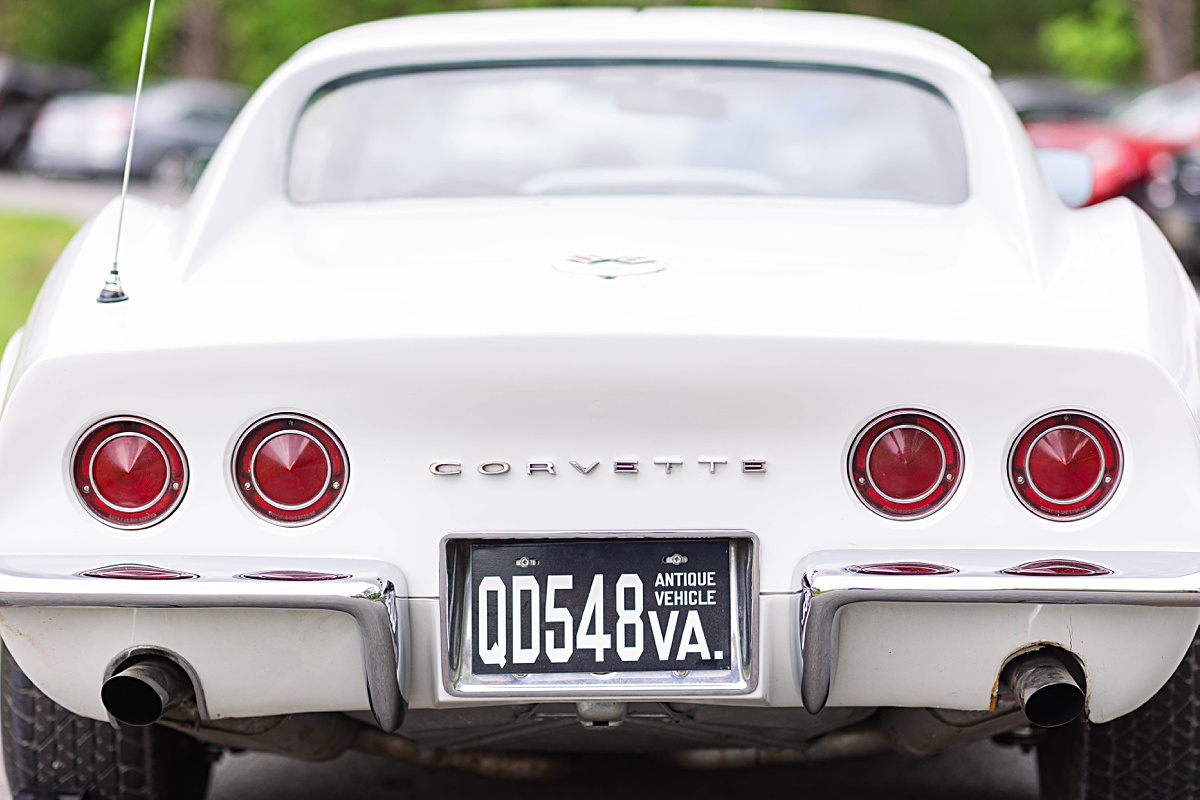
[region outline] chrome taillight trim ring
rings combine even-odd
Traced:
[[[341,438],[325,423],[308,414],[300,412],[278,412],[261,418],[248,425],[238,438],[232,451],[230,466],[235,492],[247,508],[258,518],[275,526],[286,528],[298,528],[310,525],[324,519],[338,507],[349,483],[350,471],[349,457]],[[312,440],[320,447],[326,460],[327,474],[323,489],[313,499],[301,506],[291,507],[273,501],[262,492],[253,473],[253,464],[266,441],[284,433],[298,433]],[[242,459],[247,440],[260,432],[262,428],[281,422],[297,423],[301,426],[310,426],[319,436],[294,426],[266,435],[262,442],[256,444],[253,452],[247,462],[248,469],[242,470]],[[302,512],[321,502],[323,498],[331,498],[328,506],[313,515],[299,519],[289,519],[274,515],[255,506],[251,493],[269,507],[283,514]],[[341,466],[341,478],[337,479],[339,461]],[[322,436],[328,439],[329,445],[320,440]]]
[[[164,449],[154,439],[139,432],[126,432],[112,435],[108,437],[97,446],[91,455],[88,466],[88,479],[94,496],[106,505],[119,513],[138,513],[148,510],[160,502],[169,489],[172,482],[171,478],[170,461]],[[110,443],[121,438],[140,438],[150,443],[160,453],[167,468],[167,476],[161,489],[152,501],[135,508],[129,508],[115,504],[105,497],[98,487],[95,478],[94,469],[95,461],[100,451]]]
[[[869,446],[865,457],[866,467],[865,473],[868,481],[874,490],[882,497],[893,503],[902,504],[914,504],[922,502],[937,491],[943,478],[947,471],[948,462],[945,449],[937,437],[921,426],[913,424],[903,424],[887,428],[878,434]],[[876,446],[883,437],[897,430],[916,430],[929,436],[938,448],[941,460],[941,466],[939,470],[939,478],[924,492],[918,496],[907,499],[893,497],[881,489],[876,482],[870,466],[871,458]]]
[[[918,407],[902,407],[876,416],[866,423],[854,437],[846,457],[847,473],[851,490],[857,498],[868,510],[890,521],[904,522],[925,519],[943,509],[956,494],[966,468],[962,440],[952,425],[940,415]],[[893,498],[879,490],[869,468],[869,457],[878,441],[890,431],[903,428],[914,428],[928,434],[938,447],[941,458],[941,478],[919,497],[912,500]],[[879,506],[869,497],[868,489],[886,502],[901,506],[917,507],[927,502],[942,489],[943,494],[925,508],[909,513],[895,512]],[[856,456],[869,435],[872,443],[864,453],[862,473],[856,476]],[[926,420],[931,427],[904,420],[909,417]],[[943,434],[950,449],[941,441]]]
[[[328,450],[316,437],[304,431],[288,430],[281,430],[267,436],[258,444],[250,458],[249,469],[249,477],[254,491],[267,503],[277,509],[284,511],[300,511],[310,507],[321,499],[329,489],[333,478],[333,464]],[[299,435],[311,441],[320,449],[326,465],[326,478],[320,490],[314,494],[312,498],[304,503],[296,505],[285,505],[272,500],[259,486],[256,474],[257,459],[262,449],[269,441],[283,435]]]
[[[107,526],[122,531],[141,531],[163,522],[177,510],[187,492],[190,479],[190,468],[186,454],[179,440],[163,426],[144,417],[123,414],[102,419],[90,425],[78,435],[66,464],[67,478],[80,504],[89,516]],[[162,454],[168,466],[168,476],[163,489],[152,503],[135,510],[114,505],[95,489],[94,470],[95,453],[108,442],[122,436],[137,436],[148,439]],[[174,492],[175,498],[151,519],[137,522],[123,522],[100,513],[92,507],[76,479],[76,467],[81,451],[95,432],[107,426],[128,424],[143,426],[158,434],[174,451],[179,463],[178,474],[173,471],[170,457],[161,443],[141,432],[129,431],[108,436],[96,447],[87,464],[86,487],[106,508],[112,509],[115,514],[134,514],[141,513],[161,503],[169,493]]]
[[[1119,488],[1124,471],[1125,461],[1123,445],[1113,426],[1096,414],[1075,409],[1062,409],[1040,415],[1024,426],[1013,440],[1006,465],[1010,488],[1017,500],[1030,512],[1043,519],[1054,522],[1074,522],[1090,517],[1106,507]],[[1035,444],[1052,431],[1064,429],[1078,429],[1097,445],[1102,464],[1099,478],[1087,493],[1065,501],[1047,497],[1034,483],[1028,469],[1028,456]],[[1022,490],[1026,488],[1049,505],[1065,508],[1082,503],[1090,496],[1099,492],[1099,496],[1091,505],[1076,512],[1054,513],[1038,507]],[[1112,461],[1105,456],[1106,444],[1093,432],[1076,421],[1084,420],[1102,434],[1112,448]],[[1059,424],[1051,424],[1023,447],[1024,439],[1038,427],[1057,420]],[[1023,451],[1024,463],[1017,463]]]
[[[1063,430],[1072,430],[1077,431],[1085,436],[1094,443],[1100,456],[1101,462],[1100,470],[1096,480],[1087,490],[1072,498],[1061,500],[1049,496],[1039,489],[1029,470],[1027,455],[1026,462],[1022,467],[1029,488],[1042,499],[1049,503],[1062,506],[1068,506],[1082,501],[1102,486],[1108,464],[1104,454],[1104,447],[1094,434],[1078,426],[1072,425],[1057,425],[1042,432],[1030,442],[1028,450],[1032,452],[1037,446],[1039,442],[1052,432]]]

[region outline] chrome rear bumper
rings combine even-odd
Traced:
[[[799,586],[800,608],[795,660],[804,708],[814,714],[823,709],[829,697],[836,657],[836,627],[839,611],[856,603],[1073,604],[1166,607],[1200,607],[1200,553],[1132,552],[1074,552],[1069,555],[1007,551],[878,551],[848,550],[816,552],[802,560],[795,573],[794,584]],[[1103,567],[1108,574],[1063,576],[1010,574],[1004,571],[1038,559],[1068,560]],[[946,574],[912,575],[863,574],[861,566],[915,562],[948,567]]]
[[[359,631],[370,709],[382,730],[396,731],[405,717],[409,638],[407,587],[402,573],[390,564],[368,561],[243,558],[224,559],[159,557],[128,560],[193,574],[185,580],[146,580],[87,577],[83,573],[106,565],[98,557],[0,558],[0,608],[282,609],[337,611],[351,616]],[[1111,574],[1066,576],[1006,574],[1004,570],[1047,555],[1009,551],[878,551],[846,550],[817,552],[801,561],[793,576],[798,609],[794,661],[802,701],[808,712],[818,713],[828,702],[837,655],[836,638],[839,611],[856,603],[1030,604],[1073,604],[1200,608],[1200,553],[1155,553],[1133,552],[1072,553],[1070,558],[1105,567]],[[934,575],[876,575],[854,570],[855,566],[917,561],[943,565],[953,571]],[[262,569],[332,572],[346,575],[332,580],[298,582],[250,579],[244,576]]]
[[[82,574],[106,565],[94,557],[31,557],[0,559],[0,607],[219,609],[277,609],[337,611],[353,617],[360,634],[367,692],[372,713],[381,729],[391,732],[400,727],[406,710],[407,634],[406,605],[396,601],[408,595],[404,577],[396,568],[380,562],[341,560],[171,558],[129,559],[122,563],[145,564],[190,574],[189,578],[165,580],[90,577]],[[263,580],[244,577],[265,569],[330,573],[340,576],[329,580]]]

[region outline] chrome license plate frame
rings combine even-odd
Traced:
[[[442,542],[441,618],[444,628],[442,662],[445,689],[453,696],[547,698],[631,698],[739,695],[750,693],[757,687],[756,659],[758,627],[757,565],[758,541],[754,534],[743,530],[683,530],[675,531],[464,532],[448,535]],[[663,540],[717,540],[728,547],[730,648],[728,669],[646,670],[595,672],[514,672],[476,671],[472,621],[476,611],[473,601],[475,595],[471,555],[473,546],[529,545],[579,541],[594,543]]]

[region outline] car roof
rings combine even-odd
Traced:
[[[560,8],[448,13],[412,16],[352,26],[316,40],[298,52],[297,59],[319,61],[357,51],[409,47],[420,50],[511,43],[522,46],[536,45],[624,43],[635,46],[640,42],[711,43],[715,45],[777,45],[809,47],[827,51],[870,52],[937,61],[946,66],[990,75],[989,68],[964,48],[937,34],[905,24],[868,17],[830,13],[730,8],[633,8],[567,9]]]

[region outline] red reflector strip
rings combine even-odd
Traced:
[[[921,562],[891,562],[863,565],[855,565],[848,567],[849,571],[860,574],[871,575],[941,575],[958,573],[957,569],[943,565]]]
[[[144,565],[128,564],[109,566],[79,573],[85,577],[132,580],[182,580],[198,578],[199,576],[194,574],[173,570]]]
[[[1039,560],[1002,570],[1006,574],[1030,576],[1071,577],[1084,576],[1097,576],[1114,574],[1112,570],[1102,566],[1085,562],[1070,560]]]
[[[352,577],[352,575],[315,572],[296,570],[277,570],[260,572],[242,575],[241,577],[256,580],[292,582],[310,582],[340,580]]]

